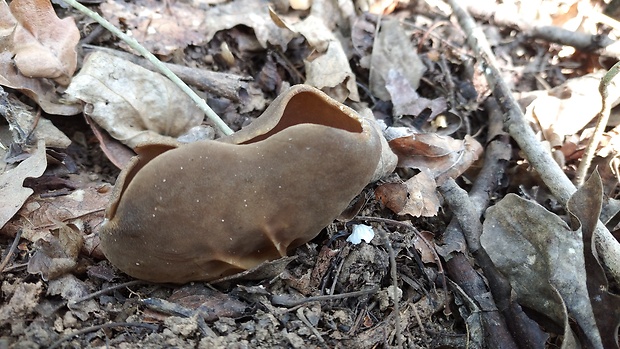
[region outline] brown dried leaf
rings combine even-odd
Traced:
[[[405,206],[400,214],[409,214],[415,217],[432,217],[436,215],[440,207],[440,199],[436,189],[437,185],[435,181],[426,171],[422,171],[405,182],[408,190],[408,197]]]
[[[335,25],[341,21],[340,12],[335,2],[324,0],[315,0],[312,5],[311,13],[308,17],[298,23],[292,24],[287,20],[270,9],[270,14],[274,22],[281,26],[290,30],[295,33],[303,35],[314,50],[316,54],[305,60],[306,79],[305,83],[319,88],[335,99],[341,102],[348,98],[355,101],[359,101],[359,95],[356,84],[355,76],[352,71],[346,54],[342,44],[334,33]]]
[[[397,138],[388,142],[394,153],[398,156],[398,166],[416,168],[429,173],[439,185],[447,178],[456,178],[468,169],[475,160],[477,160],[482,151],[482,146],[473,137],[466,135],[464,140],[457,140],[447,136],[442,136],[434,134],[414,134],[409,136]]]
[[[77,65],[77,53],[75,49],[80,37],[79,32],[72,17],[68,17],[61,20],[57,17],[49,0],[13,0],[9,6],[13,19],[6,11],[6,7],[0,6],[2,26],[14,25],[12,51],[15,55],[14,60],[17,67],[23,75],[33,78],[50,78],[63,85],[68,85]]]
[[[481,238],[481,243],[499,270],[509,279],[520,303],[543,314],[565,330],[564,337],[571,341],[574,334],[568,324],[569,318],[575,321],[582,330],[578,334],[586,337],[580,340],[593,348],[617,347],[617,331],[620,318],[618,297],[608,294],[606,280],[592,248],[592,235],[598,222],[602,197],[602,187],[599,176],[595,175],[570,198],[568,208],[575,216],[576,229],[572,229],[560,218],[536,203],[522,199],[510,193],[497,204],[487,210]],[[588,250],[584,250],[584,242],[588,244]]]
[[[77,265],[77,258],[82,247],[84,241],[81,233],[76,226],[61,224],[59,228],[54,229],[46,236],[34,242],[34,246],[36,250],[34,254],[30,259],[28,263],[28,272],[32,274],[40,273],[43,280],[47,281],[56,278],[73,270]]]
[[[121,169],[127,166],[132,157],[136,155],[136,153],[128,147],[123,144],[119,141],[113,138],[87,116],[85,117],[95,136],[98,139],[100,147],[109,160],[117,167]]]
[[[4,0],[0,2],[0,27],[3,31],[0,35],[0,47],[4,48],[0,55],[0,84],[15,89],[19,90],[37,102],[48,114],[73,115],[81,111],[80,105],[68,105],[61,102],[54,86],[49,79],[53,79],[57,82],[64,85],[68,84],[76,68],[77,56],[75,48],[79,39],[79,32],[72,18],[59,19],[48,0],[18,0],[12,1],[10,6]]]
[[[47,165],[45,150],[45,142],[39,141],[36,149],[30,157],[22,162],[16,167],[0,174],[0,195],[3,199],[2,205],[0,205],[0,229],[18,212],[20,208],[33,192],[30,188],[23,187],[23,181],[27,178],[36,178],[41,176],[46,169]]]
[[[101,3],[100,8],[104,17],[117,26],[121,24],[128,27],[133,37],[154,54],[168,55],[179,49],[183,49],[190,45],[202,45],[205,41],[203,34],[206,24],[205,11],[199,9],[187,2],[179,2],[169,3],[151,0],[128,1],[110,1]]]
[[[428,122],[447,110],[447,103],[444,97],[439,97],[433,100],[421,97],[417,93],[410,83],[400,71],[394,69],[390,69],[386,81],[386,87],[391,97],[393,105],[393,115],[399,117],[404,115],[415,116],[419,116],[424,110],[429,109],[430,113],[426,118]]]
[[[77,303],[73,300],[89,295],[89,291],[85,282],[80,280],[75,276],[71,274],[65,274],[53,280],[50,280],[48,284],[48,295],[60,295],[63,299],[67,301],[67,306],[71,311],[71,313],[81,320],[86,321],[89,317],[89,313],[96,312],[99,310],[99,306],[96,300],[91,299]]]
[[[434,236],[431,232],[427,231],[420,231],[420,237],[417,233],[413,238],[413,243],[416,249],[420,254],[421,260],[425,263],[436,263],[436,253],[433,251],[434,247]]]
[[[229,295],[208,288],[201,284],[189,284],[178,289],[170,296],[168,300],[186,308],[197,310],[203,316],[206,321],[214,321],[222,317],[236,318],[244,315],[248,305]]]
[[[609,284],[602,265],[599,260],[594,241],[594,237],[601,210],[603,195],[603,188],[601,178],[596,170],[587,182],[572,196],[567,205],[568,209],[575,220],[574,224],[581,225],[583,235],[585,271],[588,292],[591,301],[596,325],[600,334],[603,348],[618,348],[618,329],[620,325],[620,297],[609,292]]]
[[[606,72],[602,71],[571,79],[562,84],[548,91],[536,91],[530,94],[536,97],[527,108],[525,115],[529,120],[537,125],[545,140],[549,141],[552,147],[562,146],[566,137],[577,133],[590,123],[600,110],[602,105],[600,94],[598,90],[600,80]],[[609,100],[613,107],[620,102],[620,85],[613,79],[608,88]]]
[[[104,258],[99,248],[99,240],[94,232],[104,219],[104,211],[110,199],[111,189],[110,184],[102,185],[90,184],[94,186],[74,190],[71,194],[56,197],[42,198],[38,196],[31,196],[17,213],[16,217],[6,224],[0,233],[12,236],[21,228],[23,232],[22,238],[33,241],[49,236],[49,228],[56,226],[58,221],[62,221],[80,227],[84,235],[84,242],[83,253],[99,258]]]
[[[161,75],[150,71],[120,58],[98,51],[88,56],[81,71],[74,78],[66,93],[74,98],[88,103],[86,113],[113,137],[132,148],[141,143],[168,142],[175,141],[168,136],[177,137],[203,121],[203,113],[189,97],[168,79]]]
[[[374,46],[371,58],[370,75],[370,87],[373,94],[385,101],[390,100],[391,97],[386,87],[389,76],[389,71],[393,69],[400,72],[406,79],[411,87],[415,90],[419,86],[419,82],[426,69],[420,58],[418,57],[416,48],[413,44],[397,19],[387,19],[381,22],[381,28],[379,34],[375,39]]]
[[[408,199],[407,185],[403,183],[386,183],[381,185],[375,189],[375,195],[376,199],[380,201],[383,205],[391,210],[396,213],[402,212]]]
[[[392,211],[400,215],[404,215],[409,214],[415,217],[421,217],[419,216],[430,217],[435,216],[440,207],[440,200],[436,190],[436,183],[434,179],[423,171],[408,180],[404,183],[387,183],[380,186],[375,190],[376,198]]]
[[[284,50],[293,36],[290,32],[280,29],[271,21],[267,9],[269,5],[268,1],[262,0],[240,0],[221,3],[214,6],[208,6],[195,2],[176,2],[168,3],[152,0],[139,0],[130,2],[109,0],[100,5],[104,17],[117,26],[128,26],[133,36],[151,52],[162,55],[168,55],[179,49],[183,49],[189,45],[201,45],[209,42],[218,31],[227,30],[239,25],[243,25],[253,29],[256,36],[262,47],[266,48],[271,44],[279,46]]]

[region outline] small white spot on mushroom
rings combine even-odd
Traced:
[[[199,203],[201,201],[198,199],[196,199],[196,202]]]
[[[225,220],[223,219],[220,221],[225,222]]]
[[[158,209],[158,207],[154,207],[154,211],[157,211]]]
[[[180,168],[180,170],[183,170],[184,169],[182,165]]]
[[[140,263],[136,262],[136,264],[135,262],[136,266],[140,266]]]
[[[162,201],[163,200],[162,196],[159,196],[159,200]]]
[[[279,185],[278,188],[281,189],[283,187]]]
[[[152,216],[153,217],[157,216],[153,213]]]
[[[290,141],[291,141],[294,139],[292,138],[287,139]]]
[[[162,182],[165,183],[166,181],[166,179],[162,179]]]

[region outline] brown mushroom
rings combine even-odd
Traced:
[[[304,85],[296,85],[280,95],[256,121],[236,134],[213,141],[202,141],[185,145],[145,145],[137,149],[138,154],[118,178],[114,191],[113,200],[106,212],[106,221],[99,231],[103,251],[112,264],[131,276],[148,281],[181,283],[200,280],[207,281],[255,267],[262,262],[278,258],[316,237],[321,230],[338,216],[371,179],[379,161],[381,151],[380,136],[368,120],[362,118],[351,109],[335,101],[317,89]]]

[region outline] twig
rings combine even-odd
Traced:
[[[325,301],[329,301],[338,299],[342,299],[361,296],[375,293],[380,289],[376,286],[365,290],[356,291],[332,295],[325,295],[308,297],[300,299],[292,299],[286,296],[272,296],[271,300],[272,304],[282,306],[288,307],[292,307],[296,306],[310,302]]]
[[[47,349],[54,349],[60,346],[64,342],[73,338],[77,336],[92,332],[97,331],[104,328],[119,327],[142,327],[154,331],[158,329],[157,325],[148,324],[144,323],[122,322],[113,322],[89,327],[76,331],[70,334],[64,336],[50,345]]]
[[[609,119],[611,106],[608,100],[608,86],[614,78],[620,71],[620,62],[617,62],[604,76],[601,80],[598,88],[601,98],[602,104],[601,109],[597,115],[597,121],[594,132],[586,148],[580,164],[577,171],[575,179],[575,185],[579,187],[583,185],[585,178],[590,167],[596,151],[602,137],[604,131]]]
[[[13,242],[10,248],[9,248],[5,257],[0,265],[0,273],[4,271],[4,269],[11,259],[11,258],[17,247],[22,234],[22,229],[19,229],[16,234]]]
[[[398,348],[403,349],[403,341],[401,325],[400,316],[400,301],[398,291],[398,284],[396,262],[396,258],[395,253],[388,236],[382,229],[379,229],[380,234],[388,251],[389,258],[390,262],[390,272],[392,281],[393,293],[392,295],[393,299],[395,318],[395,328]]]
[[[469,45],[484,65],[483,71],[495,97],[506,114],[505,125],[513,139],[517,142],[529,162],[536,170],[546,185],[561,204],[565,206],[572,194],[576,191],[575,187],[552,157],[549,151],[543,147],[528,124],[519,106],[505,82],[501,78],[497,64],[489,44],[481,28],[477,26],[472,18],[459,4],[459,0],[447,0],[458,19],[459,23],[465,32]],[[596,247],[604,263],[616,281],[620,281],[620,244],[599,220],[596,231]]]
[[[491,292],[498,288],[505,289],[507,286],[494,287],[501,282],[507,283],[507,281],[501,277],[483,248],[480,246],[480,236],[482,232],[482,224],[479,219],[473,204],[468,195],[464,190],[460,188],[452,178],[448,178],[438,189],[444,197],[452,210],[455,217],[457,217],[462,231],[465,236],[469,250],[483,270],[485,276],[489,279]],[[484,319],[489,319],[493,318],[494,328],[493,333],[488,333],[488,347],[517,348],[515,341],[509,331],[505,320],[500,315],[495,305],[492,301],[486,299],[484,304],[478,299],[481,308],[487,313]]]
[[[304,308],[302,307],[297,309],[296,313],[299,319],[306,325],[322,344],[325,344],[325,341],[322,336],[318,331],[307,318],[304,313]]]
[[[140,280],[135,280],[127,282],[111,286],[89,294],[71,301],[69,303],[73,305],[88,300],[92,299],[101,295],[109,293],[115,290],[136,285],[147,283],[147,282]]]
[[[75,0],[63,0],[64,2],[93,19],[116,36],[126,43],[144,57],[151,63],[158,68],[161,73],[167,77],[186,93],[198,106],[213,123],[226,135],[234,133],[206,103],[203,99],[198,96],[191,88],[180,79],[169,69],[151,53],[133,38],[127,35],[113,25],[98,14],[82,5]]]
[[[210,337],[218,337],[215,333],[206,323],[205,317],[199,309],[191,309],[183,306],[176,303],[157,298],[148,298],[141,301],[141,303],[150,309],[165,314],[175,316],[181,316],[186,318],[190,318],[194,317],[196,320],[198,329],[203,336]]]

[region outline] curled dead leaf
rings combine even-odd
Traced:
[[[77,265],[77,258],[82,247],[84,241],[81,233],[76,226],[61,224],[59,228],[53,230],[46,236],[34,242],[36,251],[28,263],[28,272],[32,274],[40,273],[44,281],[54,279],[73,270]]]
[[[397,138],[388,142],[394,153],[398,156],[398,166],[416,168],[429,173],[440,186],[446,178],[456,178],[468,169],[479,156],[482,152],[482,146],[472,136],[466,135],[464,140],[458,140],[448,136],[442,136],[435,134],[411,134],[413,135]]]
[[[113,137],[133,148],[142,143],[169,143],[174,140],[167,136],[177,137],[203,121],[203,114],[193,101],[175,85],[161,74],[155,73],[120,58],[97,51],[87,57],[79,74],[75,76],[66,93],[75,99],[86,102],[86,113]]]

